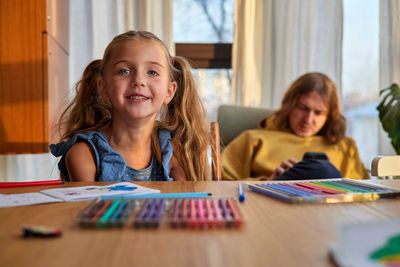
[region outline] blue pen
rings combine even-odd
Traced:
[[[211,193],[203,192],[192,192],[190,193],[173,193],[153,194],[140,194],[142,195],[135,194],[115,195],[103,196],[100,198],[105,199],[111,199],[122,198],[126,199],[147,198],[194,198],[207,197],[211,196]]]
[[[238,192],[239,196],[238,198],[240,202],[243,202],[245,199],[244,191],[242,183],[239,183],[238,186]]]

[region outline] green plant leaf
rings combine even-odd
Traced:
[[[388,134],[391,139],[392,146],[393,146],[397,154],[400,154],[400,88],[397,84],[393,83],[390,87],[381,90],[379,94],[383,97],[377,108],[379,114],[379,118],[381,122],[383,128]]]

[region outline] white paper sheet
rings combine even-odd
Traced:
[[[365,223],[345,225],[341,225],[338,230],[339,242],[332,247],[331,250],[332,255],[338,265],[342,267],[379,267],[386,266],[368,257],[378,249],[386,245],[389,238],[394,236],[400,234],[400,217],[399,219],[378,221],[369,223]]]
[[[136,195],[160,193],[160,190],[158,190],[141,186],[128,182],[123,182],[121,183],[117,183],[105,186],[89,186],[79,187],[57,188],[49,189],[34,193],[14,194],[0,194],[0,207],[11,207],[56,202],[90,200],[102,196],[117,195],[132,194]]]
[[[131,183],[127,182],[123,182],[104,186],[90,186],[78,187],[62,188],[58,188],[43,190],[40,192],[43,194],[60,199],[64,201],[77,201],[93,199],[97,197],[104,196],[114,195],[133,194],[138,195],[143,194],[160,193],[160,190],[144,187]]]
[[[62,202],[62,200],[42,194],[38,192],[33,193],[13,194],[0,194],[0,208],[7,207],[12,207],[30,205],[49,203],[56,202]]]

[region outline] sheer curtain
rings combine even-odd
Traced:
[[[380,3],[380,73],[379,88],[387,88],[393,83],[400,84],[400,14],[400,2],[396,0],[381,0]],[[380,139],[378,152],[382,155],[394,155],[396,154],[391,144],[386,132],[381,129],[379,139]]]
[[[91,0],[84,1],[79,0],[69,0],[70,16],[69,21],[70,25],[70,41],[69,68],[70,72],[69,81],[71,90],[70,95],[71,99],[74,95],[73,85],[80,79],[84,69],[91,60],[102,58],[105,48],[114,36],[128,30],[149,30],[156,34],[160,39],[164,41],[169,48],[170,52],[174,54],[172,19],[173,14],[172,9],[173,4],[172,0]],[[0,181],[19,181],[36,180],[59,179],[59,174],[57,164],[58,160],[49,153],[44,154],[20,155],[0,155]],[[67,103],[70,100],[66,98]]]
[[[235,5],[234,23],[235,27],[232,57],[233,73],[232,87],[235,104],[256,106],[260,105],[269,108],[278,108],[283,95],[287,88],[294,79],[307,72],[318,71],[329,75],[340,90],[341,80],[342,9],[342,1],[330,0],[323,1],[315,0],[304,1],[300,0],[267,0],[263,1],[249,0],[236,0]]]
[[[172,14],[172,0],[91,0],[86,1],[78,0],[70,0],[70,48],[71,52],[70,57],[70,81],[71,87],[78,81],[84,69],[91,60],[102,58],[105,49],[114,36],[129,30],[147,30],[156,34],[160,39],[164,41],[169,49],[173,49]]]

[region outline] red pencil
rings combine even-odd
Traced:
[[[18,187],[25,186],[35,186],[50,185],[54,185],[61,184],[64,182],[61,180],[48,180],[44,181],[37,181],[19,182],[4,182],[0,183],[0,188]]]

